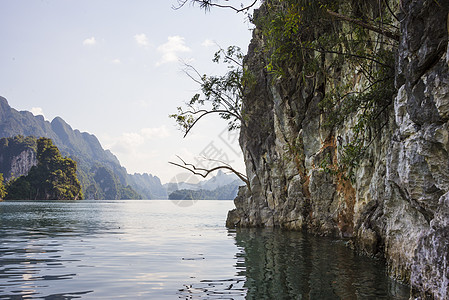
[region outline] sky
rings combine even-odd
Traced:
[[[199,91],[199,86],[184,73],[183,61],[191,64],[202,74],[224,74],[226,67],[212,62],[213,55],[219,48],[237,44],[246,53],[251,36],[251,25],[244,14],[238,14],[231,10],[213,9],[207,14],[197,6],[187,5],[177,11],[171,8],[178,0],[0,0],[0,95],[6,98],[11,106],[18,110],[28,110],[51,121],[56,115],[62,118],[74,129],[93,134],[97,137],[104,148],[112,151],[129,173],[150,173],[159,177],[164,182],[172,181],[183,170],[168,163],[177,160],[177,155],[188,161],[207,167],[209,163],[199,160],[203,156],[228,162],[238,170],[244,172],[243,158],[238,143],[238,132],[227,133],[226,121],[211,116],[199,123],[185,139],[168,115],[176,112],[177,108]],[[228,1],[237,6],[242,1]]]

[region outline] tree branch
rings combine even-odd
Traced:
[[[182,161],[183,165],[173,162],[168,162],[171,164],[189,171],[196,175],[203,176],[201,177],[206,178],[210,173],[220,169],[224,169],[228,170],[232,172],[247,185],[247,186],[250,191],[250,184],[248,179],[247,176],[237,171],[228,164],[218,160],[208,159],[207,160],[221,163],[224,164],[210,169],[200,168],[195,166],[195,165],[188,163],[185,162],[181,157],[177,156],[179,158],[178,159]]]
[[[243,124],[242,119],[242,117],[233,113],[228,110],[213,110],[209,111],[205,110],[200,110],[196,111],[187,111],[180,114],[182,115],[186,115],[190,114],[194,115],[197,114],[202,113],[193,123],[189,125],[185,132],[184,137],[185,138],[190,131],[199,120],[205,116],[209,114],[216,113],[224,113],[229,114],[240,120]]]
[[[192,3],[199,3],[201,8],[203,8],[206,10],[210,10],[211,7],[216,7],[220,8],[231,9],[238,13],[248,10],[254,6],[257,2],[259,0],[255,0],[250,4],[244,7],[238,8],[235,7],[231,5],[223,5],[215,3],[212,3],[212,0],[191,0]],[[183,7],[188,1],[189,0],[178,0],[178,6],[172,6],[173,9],[177,10]]]
[[[385,29],[379,28],[373,25],[366,23],[362,21],[351,18],[332,11],[327,9],[327,13],[332,16],[338,19],[349,22],[355,24],[372,31],[376,32],[394,40],[399,41],[400,37],[399,35],[391,31]]]
[[[364,56],[351,53],[348,53],[330,50],[314,48],[312,47],[305,47],[303,48],[323,53],[330,53],[335,54],[352,57],[358,58],[371,61],[388,68],[393,69],[394,69],[394,67],[390,65],[383,63],[371,57]]]

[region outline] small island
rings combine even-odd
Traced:
[[[80,182],[77,177],[77,164],[74,160],[62,156],[59,150],[53,143],[51,139],[41,137],[38,139],[31,137],[17,136],[13,138],[2,138],[0,144],[1,152],[11,155],[16,151],[21,153],[25,153],[25,157],[31,157],[27,163],[32,165],[27,174],[16,177],[12,174],[11,179],[4,185],[2,174],[1,181],[0,195],[2,199],[11,200],[74,200],[83,199],[83,195]],[[24,157],[17,158],[25,160]],[[35,150],[35,157],[33,154]]]

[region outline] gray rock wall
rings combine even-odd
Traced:
[[[401,37],[397,56],[395,81],[398,92],[383,117],[382,135],[375,139],[355,173],[355,183],[340,176],[330,174],[319,166],[325,158],[333,162],[341,159],[337,147],[340,140],[345,140],[350,134],[351,120],[332,130],[326,129],[318,104],[324,97],[320,78],[299,79],[294,76],[274,83],[263,67],[267,64],[261,50],[264,46],[259,31],[255,30],[245,63],[257,78],[257,87],[244,98],[244,110],[248,117],[247,124],[241,128],[240,142],[244,155],[250,186],[241,188],[235,201],[236,209],[228,213],[227,226],[275,226],[291,229],[305,229],[320,235],[330,235],[350,238],[357,249],[371,255],[382,255],[386,257],[391,275],[412,285],[414,298],[449,299],[449,275],[448,270],[449,238],[449,53],[447,45],[449,1],[422,0],[418,1],[402,0],[400,15]],[[338,75],[348,78],[350,70]]]
[[[31,149],[26,149],[17,155],[12,157],[11,160],[10,164],[11,168],[8,177],[5,173],[5,179],[8,180],[12,178],[9,175],[11,175],[15,178],[19,177],[23,175],[27,175],[30,170],[32,167],[37,165],[37,160],[35,151]]]

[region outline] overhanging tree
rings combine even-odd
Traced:
[[[238,130],[241,126],[245,126],[244,112],[242,106],[242,98],[246,88],[250,88],[254,80],[252,77],[243,67],[242,61],[244,56],[239,47],[235,46],[231,46],[226,49],[221,49],[215,53],[213,62],[217,63],[221,62],[227,64],[228,71],[223,76],[201,75],[192,65],[185,64],[185,73],[195,82],[200,86],[201,93],[197,93],[182,107],[177,108],[178,112],[169,116],[175,120],[180,128],[184,133],[184,138],[200,120],[210,115],[217,115],[228,122],[228,130]],[[224,169],[234,173],[249,186],[249,183],[245,175],[237,171],[228,164],[220,161],[213,161],[220,164],[219,166],[209,169],[200,168],[186,162],[179,157],[183,164],[169,162],[172,164],[190,171],[194,174],[204,177],[219,169]],[[211,161],[210,157],[205,159]]]
[[[213,7],[231,9],[237,12],[243,12],[247,11],[256,5],[259,0],[254,0],[242,2],[238,1],[232,1],[226,0],[222,1],[204,0],[178,0],[176,6],[172,6],[176,9],[182,8],[184,6],[188,3],[195,5],[195,4],[199,5],[201,9],[208,11]]]
[[[185,137],[196,124],[203,118],[212,114],[217,114],[223,119],[228,121],[228,129],[233,130],[238,129],[244,122],[244,118],[242,112],[242,99],[245,88],[248,88],[252,84],[252,79],[249,73],[245,71],[242,64],[243,55],[240,48],[236,46],[230,46],[226,50],[222,49],[215,53],[213,61],[216,63],[222,62],[227,64],[228,70],[224,76],[202,75],[192,66],[187,64],[185,66],[185,73],[200,86],[201,92],[194,95],[190,101],[186,102],[184,107],[177,107],[178,113],[168,116],[176,120]]]

